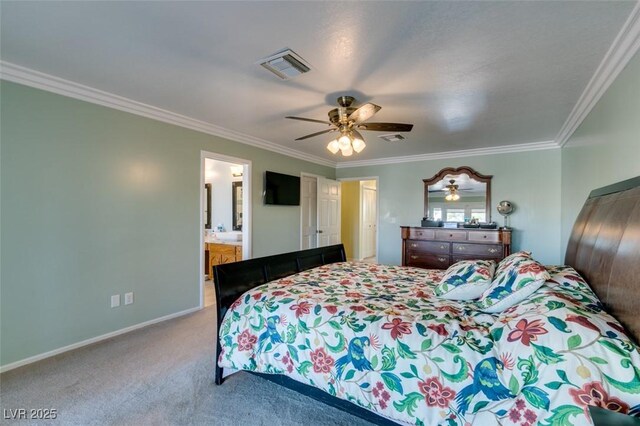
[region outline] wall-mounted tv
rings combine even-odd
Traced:
[[[296,176],[282,174],[266,170],[264,182],[265,186],[264,195],[264,204],[271,205],[292,205],[296,206],[300,205],[300,177]]]

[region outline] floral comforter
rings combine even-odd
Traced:
[[[222,347],[219,366],[273,374],[284,374],[300,382],[314,386],[400,423],[435,425],[501,424],[506,425],[545,425],[592,424],[587,407],[593,405],[630,414],[640,413],[640,356],[618,322],[603,310],[597,298],[580,276],[571,267],[548,267],[552,278],[527,300],[498,315],[480,313],[472,303],[437,299],[432,292],[443,271],[354,263],[336,263],[317,268],[254,288],[237,300],[225,316],[220,332]]]

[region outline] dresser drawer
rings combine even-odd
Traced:
[[[446,269],[450,264],[450,258],[448,254],[444,255],[438,255],[426,254],[417,252],[407,251],[406,256],[406,265],[430,269]]]
[[[410,228],[409,233],[409,238],[415,240],[431,240],[435,238],[435,230],[431,229]]]
[[[468,233],[468,241],[479,242],[493,242],[500,243],[500,234],[496,232],[471,231],[470,231]]]
[[[452,248],[452,255],[477,255],[482,257],[491,258],[502,258],[502,250],[503,250],[501,245],[482,244],[473,244],[453,243]]]
[[[448,242],[427,241],[413,240],[406,240],[406,246],[407,250],[414,252],[419,252],[423,251],[428,252],[435,254],[450,254],[450,243]]]
[[[465,241],[467,238],[467,232],[458,230],[437,230],[435,234],[436,239],[446,241]]]

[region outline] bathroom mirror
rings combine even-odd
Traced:
[[[242,231],[242,213],[243,209],[242,205],[243,201],[243,193],[242,182],[232,182],[232,229],[236,231]]]
[[[204,195],[205,199],[204,206],[204,213],[205,229],[211,229],[211,200],[212,184],[208,183],[204,185]]]
[[[476,219],[480,222],[491,222],[491,182],[492,176],[480,174],[470,167],[460,167],[458,168],[445,168],[429,179],[424,179],[424,217],[443,222],[456,222],[461,223]]]

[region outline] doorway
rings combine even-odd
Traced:
[[[358,178],[342,180],[341,215],[342,240],[348,259],[373,263],[377,262],[378,244],[378,177]]]
[[[251,161],[215,153],[201,151],[201,170],[200,185],[201,191],[200,212],[200,284],[200,307],[204,308],[215,304],[215,297],[212,273],[213,265],[232,262],[251,258]]]

